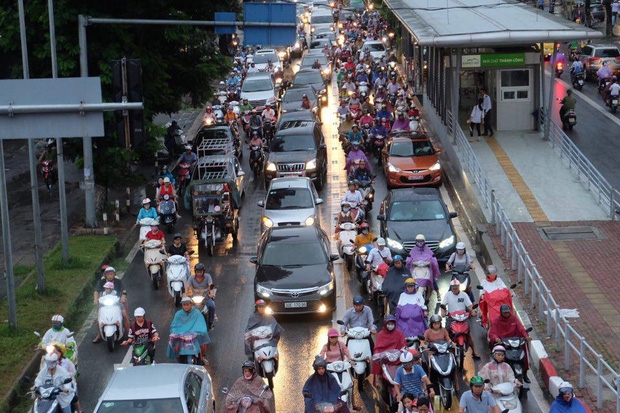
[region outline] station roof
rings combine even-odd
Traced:
[[[413,36],[419,45],[426,46],[455,47],[512,46],[546,42],[564,42],[583,39],[595,39],[603,37],[602,33],[571,22],[530,5],[519,3],[515,0],[384,0],[389,8]]]

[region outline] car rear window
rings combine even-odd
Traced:
[[[259,54],[255,54],[253,57],[253,62],[257,64],[268,63],[270,60],[275,65],[278,61],[278,56],[272,53],[261,53]]]
[[[253,92],[266,91],[273,90],[273,85],[271,81],[265,78],[259,79],[249,79],[245,78],[247,79],[243,82],[242,88],[242,92]]]
[[[323,15],[319,16],[312,16],[311,18],[311,22],[312,24],[316,24],[333,23],[334,21],[333,16],[329,15]]]
[[[183,407],[179,398],[171,398],[167,399],[139,400],[103,401],[96,413],[121,413],[144,412],[183,412]]]
[[[266,209],[271,210],[298,209],[305,208],[313,208],[312,196],[310,190],[306,188],[283,188],[271,190],[267,196],[266,205]]]
[[[384,51],[386,50],[383,44],[381,43],[366,43],[368,44],[364,44],[363,48],[365,49],[369,49],[371,51]]]
[[[597,48],[595,52],[595,56],[598,57],[604,57],[602,58],[609,57],[616,57],[620,55],[619,49],[615,48]]]
[[[321,75],[318,71],[309,71],[307,72],[298,72],[294,78],[293,85],[299,86],[300,85],[311,84],[322,83],[323,79]]]

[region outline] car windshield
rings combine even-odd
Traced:
[[[198,136],[203,139],[226,139],[230,137],[230,136],[226,129],[203,129],[199,131]]]
[[[271,190],[267,196],[266,203],[266,210],[298,209],[305,208],[313,208],[312,196],[310,191],[306,188],[283,188],[281,189],[277,189]]]
[[[331,46],[331,42],[327,39],[316,39],[318,40],[313,40],[310,45],[310,49],[322,49],[326,44],[328,47]]]
[[[320,15],[316,16],[312,16],[311,21],[312,25],[317,24],[332,23],[334,22],[333,17],[334,16],[328,15]]]
[[[308,72],[298,72],[295,77],[293,84],[296,85],[311,84],[315,84],[322,83],[323,80],[319,72],[315,71],[310,71]]]
[[[322,68],[323,67],[327,65],[327,61],[326,56],[322,55],[320,56],[310,56],[303,59],[301,63],[301,68],[311,68],[315,61],[317,59]]]
[[[311,151],[316,149],[315,146],[313,135],[310,133],[306,135],[297,136],[293,135],[279,136],[272,140],[270,147],[270,152],[280,152],[303,151]]]
[[[103,401],[99,407],[96,413],[126,413],[137,412],[141,413],[152,412],[176,412],[180,413],[183,412],[183,407],[180,398],[171,398],[167,399],[135,400]]]
[[[299,266],[323,264],[327,262],[327,257],[322,247],[320,242],[316,241],[312,242],[299,243],[294,240],[282,240],[284,241],[270,243],[266,246],[262,256],[261,265],[284,266]]]
[[[255,54],[253,57],[252,61],[257,64],[259,64],[268,63],[270,60],[274,65],[278,62],[278,58],[275,54],[271,53],[262,53],[260,54]]]
[[[595,52],[595,56],[598,57],[604,57],[602,58],[609,57],[616,57],[620,55],[620,53],[618,49],[614,48],[597,48]]]
[[[371,51],[385,51],[385,48],[383,44],[381,43],[367,43],[363,45],[364,49],[368,49]]]
[[[421,201],[414,200],[410,201],[395,201],[392,205],[389,211],[389,221],[423,221],[442,220],[446,219],[444,209],[439,200],[423,200]]]
[[[409,141],[407,142],[393,142],[391,145],[389,154],[391,155],[389,156],[400,157],[425,156],[434,154],[434,151],[429,141]]]
[[[264,79],[246,79],[243,84],[242,88],[242,92],[256,92],[273,90],[273,86],[270,80]]]
[[[302,99],[304,94],[311,100],[312,100],[312,96],[314,92],[310,89],[305,88],[301,89],[288,89],[283,99],[283,102],[293,102],[297,101],[301,102]]]

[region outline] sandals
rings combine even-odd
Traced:
[[[101,337],[97,336],[93,341],[94,344],[96,344],[104,340]]]

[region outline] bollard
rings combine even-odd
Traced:
[[[120,224],[120,203],[118,199],[116,200],[115,201],[115,217],[117,225],[119,222]]]
[[[130,189],[128,186],[126,189],[126,204],[127,214],[130,214],[130,208],[131,204],[130,199]]]
[[[103,215],[103,221],[104,229],[103,227],[104,233],[104,235],[108,235],[108,220],[107,213],[104,212]]]

